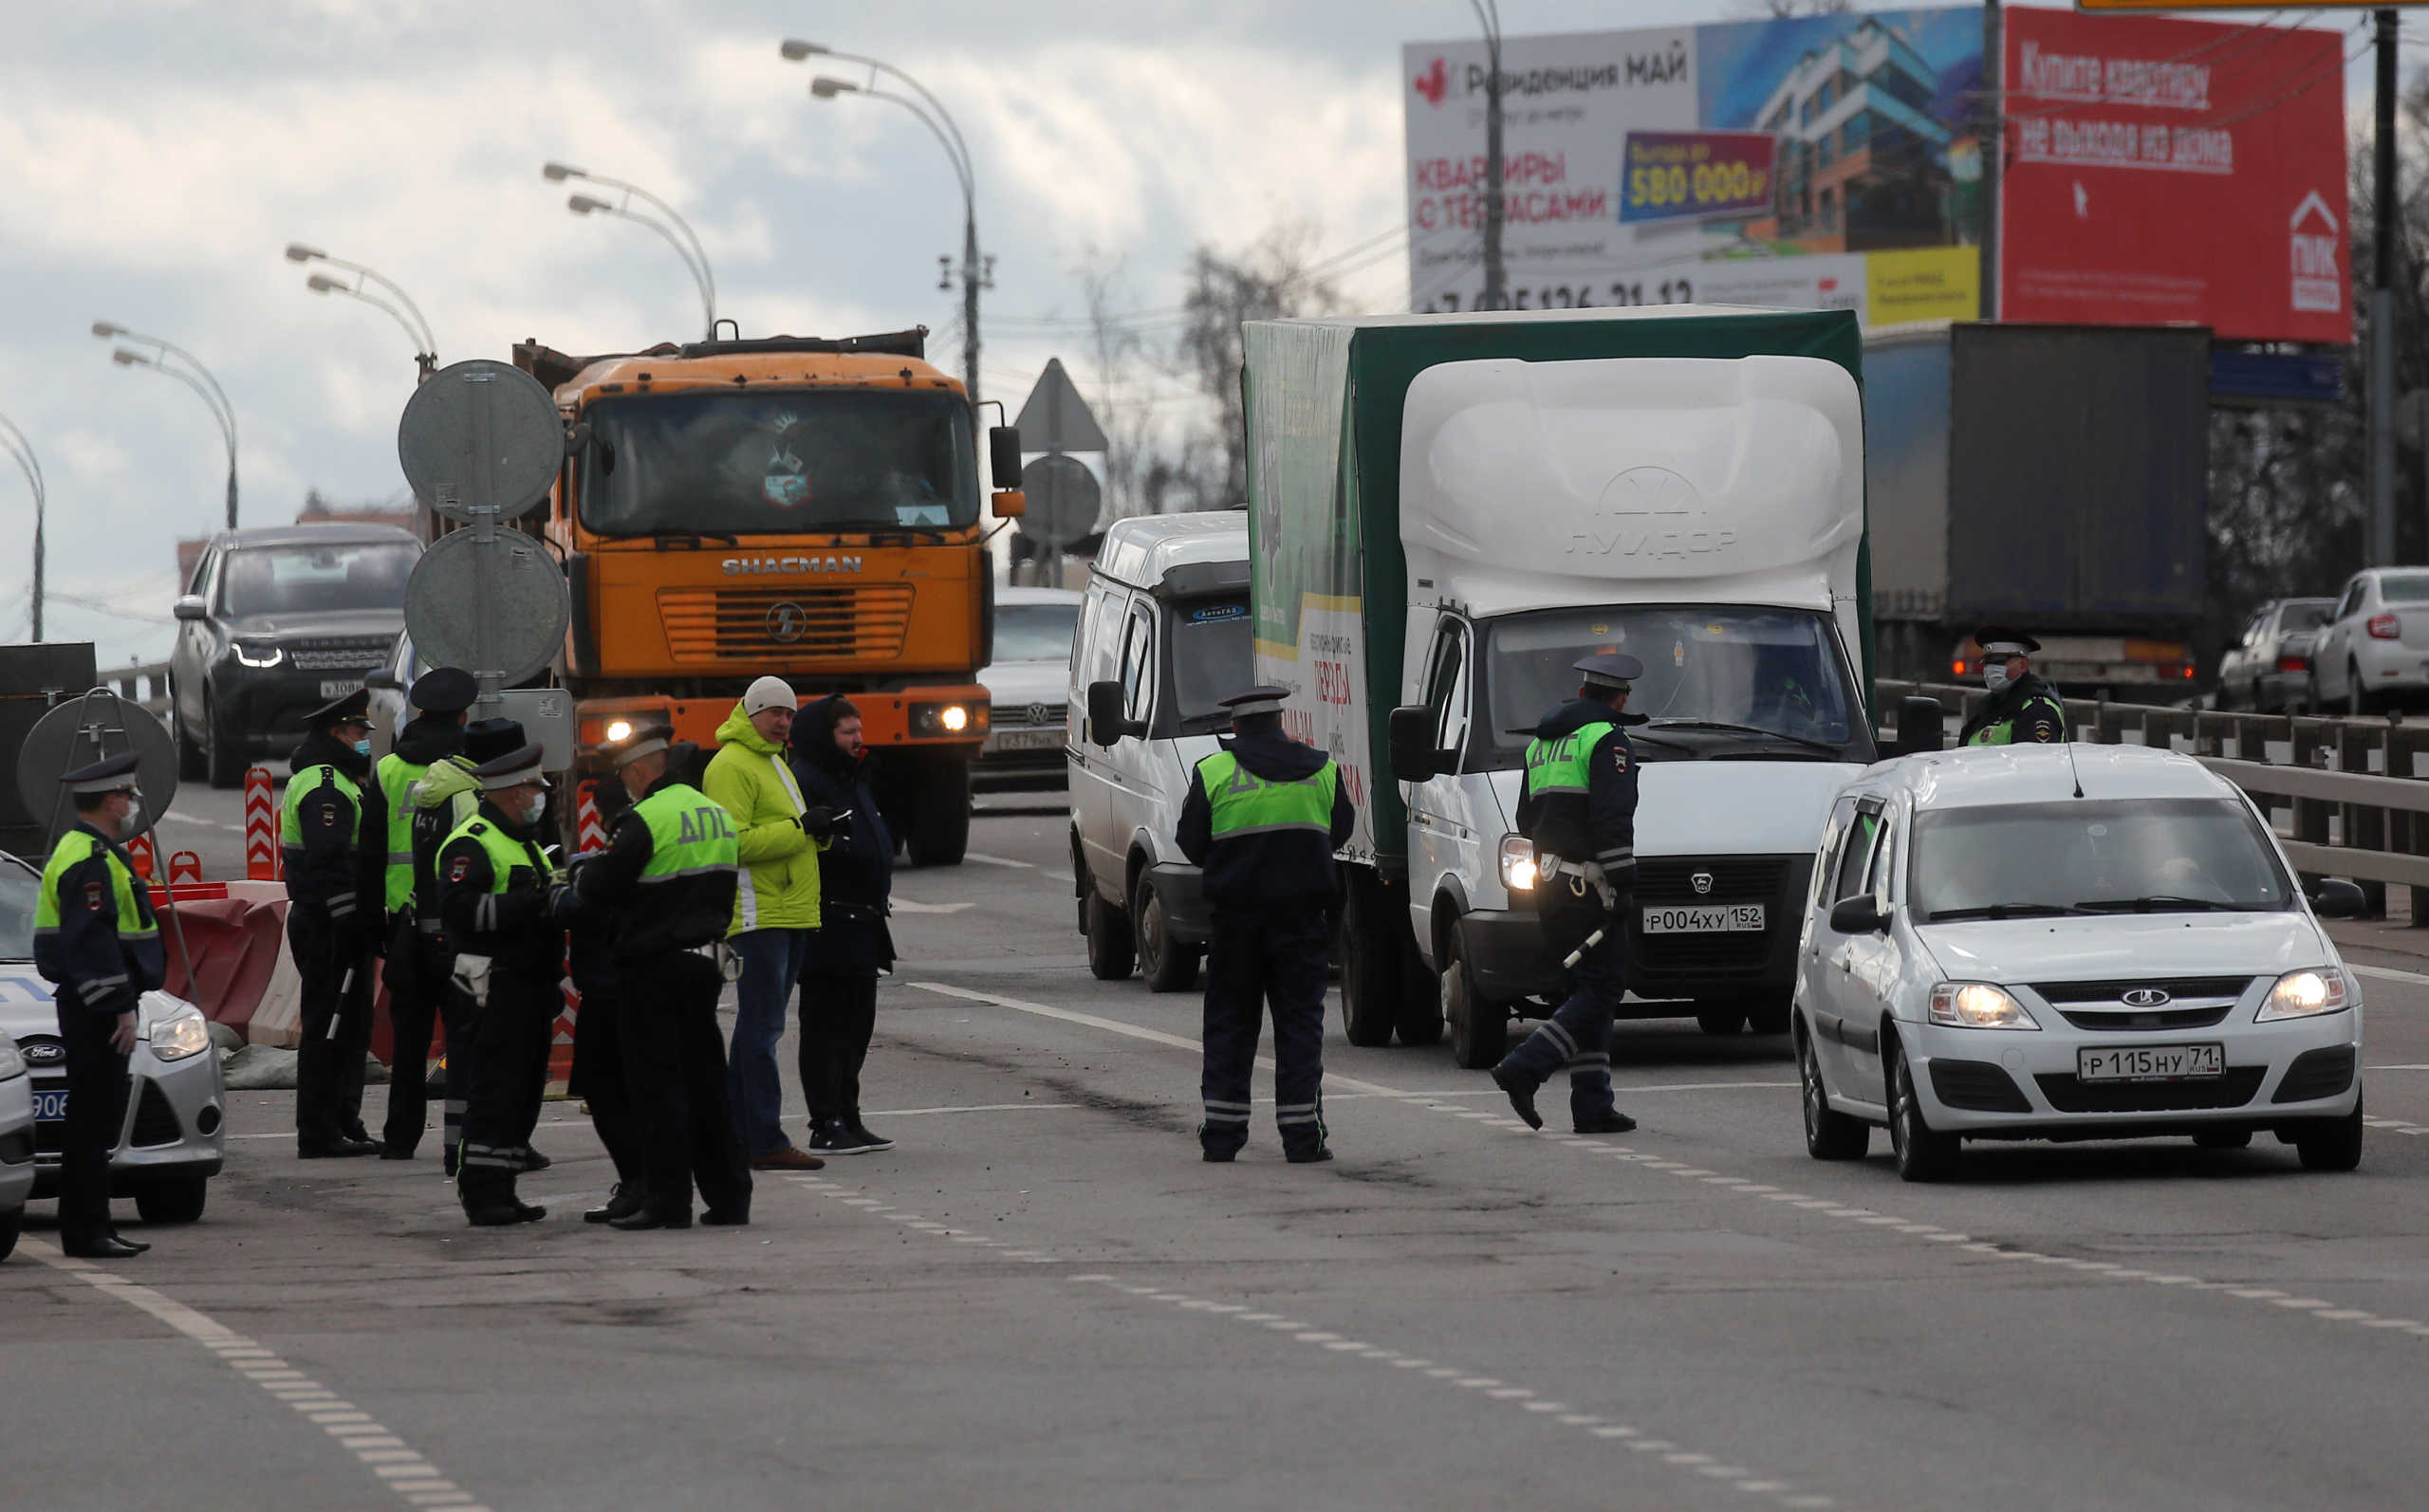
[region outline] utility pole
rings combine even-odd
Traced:
[[[2368,309],[2368,396],[2370,532],[2369,563],[2389,566],[2396,562],[2395,330],[2394,277],[2398,254],[2397,233],[2401,212],[2396,159],[2396,114],[2398,12],[2390,7],[2375,11],[2376,51],[2374,236],[2372,280]]]
[[[1985,0],[1983,22],[1983,65],[1986,108],[1981,114],[1988,126],[1982,137],[1979,319],[1989,322],[1998,319],[1998,243],[2000,225],[2000,185],[2004,150],[2004,49],[2002,0]]]
[[[1502,33],[1497,12],[1497,0],[1471,0],[1484,25],[1488,53],[1485,217],[1482,250],[1484,282],[1481,308],[1499,309],[1509,305],[1503,247],[1505,217],[1503,146],[1504,122]]]
[[[982,269],[974,222],[974,209],[966,204],[965,233],[962,266],[965,382],[968,400],[973,409],[980,403],[979,376],[980,333],[979,321],[979,296],[982,280]]]

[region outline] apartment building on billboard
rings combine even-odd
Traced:
[[[1952,156],[1978,178],[1977,142],[1936,118],[1939,90],[1933,68],[1896,31],[1867,17],[1826,46],[1805,52],[1779,83],[1755,117],[1755,126],[1778,138],[1772,216],[1745,224],[1747,236],[1811,252],[1849,252],[1956,244],[1961,189],[1951,170]]]

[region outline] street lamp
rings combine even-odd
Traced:
[[[567,209],[576,215],[607,214],[636,222],[654,230],[676,249],[693,278],[703,304],[708,340],[716,339],[715,289],[713,273],[703,246],[691,227],[668,202],[633,184],[597,175],[557,160],[543,165],[543,177],[551,182],[581,180],[619,194],[620,199],[611,200],[585,194],[573,194],[567,200]],[[663,221],[630,208],[636,198],[648,205],[664,217]]]
[[[306,287],[316,294],[341,293],[383,310],[398,322],[417,347],[416,358],[420,380],[427,380],[437,368],[435,333],[408,295],[396,282],[363,266],[334,258],[320,249],[300,243],[289,243],[283,253],[287,261],[305,265],[321,264],[354,275],[351,282],[316,271],[307,277]],[[368,291],[366,283],[375,284],[394,297],[396,305]]]
[[[8,450],[27,477],[34,503],[30,615],[31,641],[41,643],[44,637],[45,560],[45,525],[46,509],[46,487],[37,456],[24,433],[5,416],[0,416],[0,446]]]
[[[967,397],[973,408],[979,402],[979,291],[992,285],[992,258],[981,261],[974,223],[974,166],[969,149],[951,115],[932,92],[901,69],[870,57],[836,51],[820,44],[791,38],[781,43],[780,53],[787,61],[801,62],[817,56],[869,68],[870,82],[864,84],[823,75],[810,85],[811,98],[826,101],[850,93],[898,103],[919,117],[945,148],[965,200],[965,236],[960,276],[963,292],[964,359]],[[900,82],[918,96],[918,101],[876,88],[880,72]],[[950,288],[953,269],[946,257],[942,287]]]
[[[95,322],[90,328],[94,337],[104,340],[120,339],[153,348],[148,354],[123,345],[113,350],[113,361],[123,366],[148,366],[179,380],[201,396],[222,431],[229,464],[226,489],[226,517],[228,529],[237,528],[239,497],[237,420],[232,405],[215,379],[194,355],[159,338],[140,334],[110,322]],[[172,365],[171,358],[186,365]]]

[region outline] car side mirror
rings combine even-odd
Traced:
[[[1146,728],[1143,724],[1126,719],[1124,715],[1124,694],[1122,683],[1105,679],[1088,684],[1085,694],[1087,726],[1086,738],[1093,745],[1108,748],[1125,736],[1144,734]]]
[[[2362,917],[2367,913],[2367,897],[2356,883],[2343,878],[2325,878],[2311,895],[2312,909],[2316,915],[2325,919],[2350,919]]]
[[[362,683],[366,689],[386,691],[402,689],[402,685],[394,673],[385,669],[381,669],[366,673]]]
[[[176,620],[189,622],[202,621],[208,618],[208,608],[204,599],[195,595],[186,595],[176,599],[173,607],[173,615]]]
[[[1940,751],[1944,745],[1944,711],[1938,700],[1927,696],[1909,695],[1901,699],[1897,712],[1893,754],[1901,756]]]
[[[994,486],[999,489],[1016,488],[1022,472],[1022,447],[1018,429],[1013,426],[992,427],[989,433],[990,465]]]
[[[1829,916],[1829,926],[1835,932],[1851,935],[1885,932],[1888,927],[1888,918],[1872,894],[1860,894],[1841,899],[1833,905]]]
[[[1390,710],[1387,722],[1388,760],[1392,777],[1399,782],[1420,783],[1438,775],[1441,769],[1433,742],[1436,724],[1435,711],[1428,706],[1404,706]]]

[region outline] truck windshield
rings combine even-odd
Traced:
[[[1203,721],[1228,724],[1229,714],[1216,702],[1252,685],[1253,672],[1251,618],[1245,598],[1182,599],[1167,607],[1172,713],[1177,724],[1185,728]]]
[[[2052,802],[1950,809],[1921,814],[1912,834],[1910,899],[1917,921],[2158,912],[2279,912],[2291,906],[2292,889],[2249,810],[2230,799],[2143,799],[2125,801],[2067,800]]]
[[[1580,679],[1572,665],[1585,655],[1619,652],[1638,657],[1645,669],[1626,707],[1629,713],[1648,717],[1653,727],[1638,748],[1646,760],[1804,754],[1869,762],[1873,757],[1863,716],[1828,618],[1815,612],[1748,606],[1682,604],[1554,610],[1509,617],[1488,622],[1482,699],[1498,765],[1516,765],[1532,728],[1546,712],[1573,697]]]
[[[975,523],[977,506],[973,432],[967,404],[951,392],[769,391],[693,393],[602,400],[585,412],[593,433],[579,503],[583,525],[603,534],[636,535],[710,531],[787,534],[844,529],[966,526]]]
[[[229,554],[223,596],[224,612],[232,617],[402,607],[406,581],[418,558],[420,546],[408,541],[347,543],[317,545],[243,547]]]

